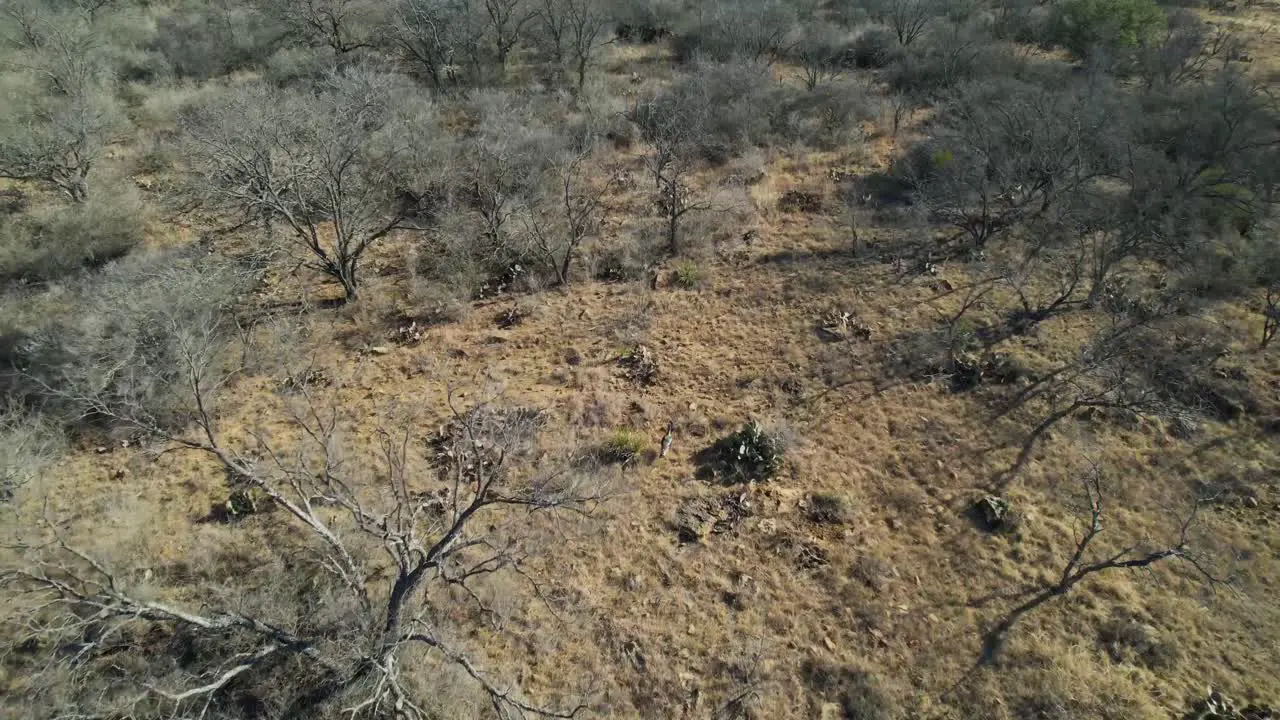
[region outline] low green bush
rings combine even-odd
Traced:
[[[626,464],[636,461],[641,455],[645,448],[645,440],[643,436],[634,431],[626,429],[618,429],[604,441],[599,448],[599,456],[602,461],[611,463]]]
[[[0,280],[24,280],[30,282],[53,280],[87,267],[96,267],[125,255],[142,240],[145,226],[145,210],[137,194],[131,187],[108,193],[105,188],[82,204],[57,206],[37,209],[27,213],[0,218]]]
[[[731,483],[767,480],[777,475],[783,467],[785,444],[777,434],[766,431],[758,422],[747,422],[739,431],[719,440],[712,450],[713,470],[723,482]]]

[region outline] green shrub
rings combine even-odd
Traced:
[[[698,266],[693,261],[681,261],[672,272],[671,276],[671,280],[674,285],[686,289],[693,289],[700,285],[702,279]]]
[[[134,254],[86,277],[65,293],[66,310],[27,331],[20,330],[0,336],[0,359],[15,371],[0,377],[11,402],[41,407],[51,418],[70,426],[94,422],[107,426],[176,427],[190,420],[191,373],[199,371],[210,390],[220,370],[221,350],[233,331],[230,307],[253,280],[253,270],[236,266],[189,249],[179,252]]]
[[[95,267],[125,255],[142,240],[145,223],[144,208],[135,190],[128,188],[109,193],[104,185],[103,191],[92,196],[86,203],[42,208],[29,213],[0,220],[0,280],[42,281],[55,279],[88,267]]]
[[[602,461],[611,463],[628,464],[637,460],[645,449],[645,440],[643,436],[636,432],[626,429],[618,429],[600,446],[598,456]]]
[[[1154,0],[1064,0],[1055,7],[1051,27],[1051,38],[1079,56],[1085,56],[1093,47],[1114,51],[1138,48],[1158,36],[1165,26],[1166,20],[1164,12]]]
[[[713,449],[714,470],[722,481],[731,483],[767,480],[777,475],[782,468],[786,444],[774,433],[767,432],[759,423],[753,421],[746,424],[737,432],[717,442]]]
[[[876,25],[865,28],[858,34],[848,52],[849,61],[855,66],[861,68],[880,68],[886,66],[902,55],[902,51],[891,28]]]
[[[21,412],[10,412],[0,409],[0,502],[10,500],[16,491],[37,476],[41,471],[56,455],[61,448],[61,435],[41,417]]]

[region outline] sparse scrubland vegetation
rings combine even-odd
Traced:
[[[18,718],[917,718],[1263,718],[1280,699],[1280,433],[1279,48],[1272,0],[145,0],[0,0],[0,716]]]

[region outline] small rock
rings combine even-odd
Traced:
[[[896,518],[891,517],[886,519],[886,523],[889,529],[895,531],[898,529],[900,524]]]
[[[1259,502],[1256,497],[1249,496],[1244,499],[1244,505],[1249,508],[1256,508],[1259,506]]]
[[[95,453],[100,454],[104,454],[109,452],[109,448],[105,446],[99,446],[95,448]]]
[[[829,636],[823,635],[823,642],[826,648],[830,651],[834,652],[836,649],[836,644],[831,640]]]
[[[390,349],[385,346],[374,346],[370,348],[370,353],[375,355],[382,356],[388,355],[390,353]]]

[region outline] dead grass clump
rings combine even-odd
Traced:
[[[778,201],[778,209],[783,212],[794,213],[818,213],[823,211],[824,204],[820,193],[795,190],[788,190],[782,194]]]
[[[846,501],[840,496],[827,493],[815,493],[810,496],[806,510],[806,515],[810,521],[815,523],[836,525],[843,524],[847,519],[848,511]]]
[[[831,665],[808,660],[802,668],[803,678],[810,689],[823,701],[837,703],[842,717],[851,720],[890,720],[899,714],[891,697],[886,693],[877,677],[868,671],[855,667]]]
[[[643,238],[633,238],[629,241],[593,247],[587,254],[586,259],[592,277],[601,282],[616,283],[635,281],[644,277],[645,271],[652,261],[652,252]]]
[[[886,586],[887,580],[891,573],[891,567],[887,562],[878,556],[866,554],[860,554],[855,559],[850,568],[850,578],[857,581],[873,591],[882,592]]]
[[[621,355],[618,360],[619,364],[623,369],[625,377],[636,385],[643,386],[651,385],[656,382],[659,371],[659,365],[651,350],[644,344],[636,344]]]
[[[528,318],[531,313],[528,309],[519,305],[513,305],[500,311],[496,315],[494,321],[499,328],[508,329],[521,325]]]
[[[1180,652],[1177,646],[1163,638],[1154,627],[1140,621],[1127,612],[1120,611],[1101,625],[1098,631],[1098,640],[1103,649],[1113,662],[1141,664],[1154,670],[1168,670],[1176,665],[1180,657]]]

